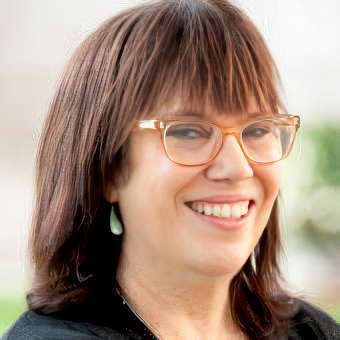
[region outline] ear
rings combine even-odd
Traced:
[[[117,185],[113,182],[106,184],[103,190],[103,194],[105,199],[110,203],[114,203],[119,201],[119,194]]]

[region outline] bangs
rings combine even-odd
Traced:
[[[135,17],[121,57],[119,74],[124,77],[126,95],[134,101],[137,110],[145,117],[149,116],[164,105],[180,99],[185,106],[196,105],[204,106],[207,104],[218,113],[239,114],[246,113],[254,102],[260,111],[274,113],[284,109],[279,97],[280,80],[275,64],[267,47],[258,30],[242,12],[227,3],[195,1],[175,1],[166,3],[154,3],[141,14]]]

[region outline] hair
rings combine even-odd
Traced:
[[[142,4],[122,12],[105,22],[78,47],[64,71],[49,107],[44,123],[36,160],[36,194],[30,248],[31,257],[34,267],[34,278],[27,298],[30,309],[49,313],[85,301],[87,293],[99,289],[112,289],[115,283],[116,268],[121,246],[121,237],[110,234],[109,219],[111,205],[104,199],[103,190],[120,173],[128,180],[129,170],[128,148],[129,136],[137,121],[148,118],[150,114],[180,94],[189,103],[207,103],[220,114],[243,114],[254,100],[261,110],[278,114],[284,107],[280,99],[280,80],[274,61],[259,31],[247,16],[230,2],[221,0],[170,0]],[[267,225],[254,252],[255,262],[250,257],[230,285],[231,307],[233,318],[240,328],[251,337],[256,333],[256,339],[275,334],[283,327],[288,296],[282,293],[279,259],[282,248],[278,220],[278,203],[276,199]],[[89,279],[82,282],[77,277],[78,272]],[[119,209],[114,206],[119,218]]]

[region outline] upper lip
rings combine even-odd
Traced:
[[[247,195],[218,195],[216,196],[211,196],[192,200],[189,202],[197,202],[216,203],[228,204],[245,201],[250,201],[254,199],[251,196]]]

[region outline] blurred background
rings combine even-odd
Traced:
[[[283,205],[282,222],[285,241],[286,257],[284,262],[285,274],[292,290],[309,298],[340,320],[340,210],[337,202],[340,197],[340,62],[340,2],[336,0],[239,0],[234,2],[245,9],[262,31],[279,66],[286,92],[286,102],[289,113],[301,116],[302,126],[294,151],[287,163],[287,172],[281,194]],[[96,0],[1,0],[0,5],[0,336],[8,326],[25,308],[25,292],[28,286],[26,249],[28,230],[32,214],[33,178],[33,167],[36,144],[46,107],[62,67],[81,40],[104,20],[113,14],[136,3],[138,1]]]

